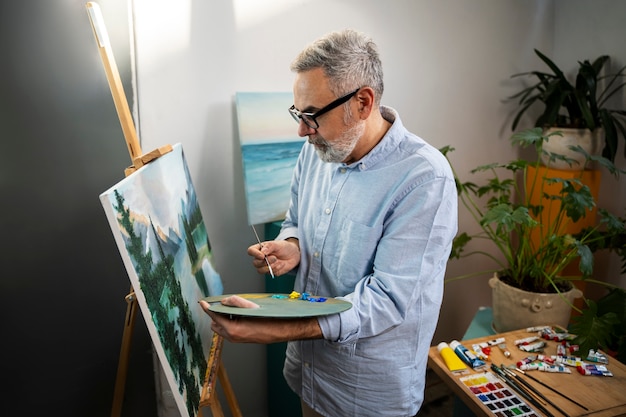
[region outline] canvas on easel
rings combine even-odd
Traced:
[[[207,361],[215,348],[210,327],[210,319],[196,303],[203,297],[222,294],[223,288],[221,279],[213,264],[211,246],[181,145],[175,144],[172,151],[140,168],[100,195],[101,201],[156,351],[182,416],[196,417],[200,406],[203,387],[214,372],[208,368]]]

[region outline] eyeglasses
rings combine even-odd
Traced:
[[[294,107],[296,105],[292,105],[288,110],[294,120],[298,123],[302,120],[307,126],[313,129],[318,129],[319,125],[316,119],[318,117],[325,113],[326,113],[351,99],[362,88],[360,87],[354,91],[335,100],[315,113],[306,112],[302,112]]]

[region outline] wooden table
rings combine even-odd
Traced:
[[[579,374],[574,367],[571,374],[561,373],[552,373],[535,370],[528,372],[537,379],[554,388],[568,397],[585,406],[587,411],[529,378],[524,379],[570,416],[592,416],[597,417],[620,416],[626,416],[626,366],[611,357],[607,366],[613,377],[595,376],[584,376]],[[447,368],[435,346],[429,350],[429,365],[467,406],[478,416],[493,416],[497,414],[485,406],[460,379],[468,375],[454,375]],[[514,341],[534,335],[524,330],[510,332],[482,337],[474,339],[461,341],[463,345],[471,350],[473,344],[489,341],[504,336],[507,349],[511,354],[510,358],[506,358],[501,350],[494,346],[491,352],[491,363],[487,363],[488,369],[492,362],[497,365],[513,365],[522,359],[535,354],[522,351],[515,346]],[[549,341],[543,354],[550,355],[556,355],[557,342]],[[560,412],[549,404],[545,406],[554,416],[562,416]],[[486,370],[476,371],[470,370],[469,375],[482,373]],[[544,415],[538,411],[537,415]]]

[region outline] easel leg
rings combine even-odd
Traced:
[[[217,375],[220,383],[222,386],[225,396],[233,417],[242,417],[235,395],[226,372],[223,365],[223,362],[220,357],[217,371]],[[209,404],[208,404],[211,410],[212,417],[224,417],[223,410],[217,396],[217,392],[214,392],[210,399]],[[200,408],[198,415],[198,417],[202,417],[202,412]]]
[[[242,414],[239,408],[238,403],[235,396],[227,374],[222,360],[220,358],[220,362],[218,370],[218,378],[222,386],[227,402],[232,413],[233,417],[242,417]]]
[[[221,407],[221,405],[218,399],[216,398],[215,398],[211,401],[210,406],[212,417],[224,417],[223,411]]]
[[[134,291],[131,285],[129,294],[125,298],[127,302],[127,308],[125,322],[116,379],[114,393],[111,417],[120,417],[122,409],[125,385],[127,374],[130,353],[130,349],[137,307],[137,303]]]

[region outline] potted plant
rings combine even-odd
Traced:
[[[475,271],[458,277],[448,278],[446,282],[482,275],[498,273],[491,281],[493,299],[494,329],[500,332],[541,324],[557,324],[567,326],[572,307],[582,313],[586,320],[579,322],[578,335],[589,338],[583,343],[585,348],[608,336],[613,329],[609,328],[615,317],[603,311],[593,310],[593,300],[584,300],[590,308],[583,312],[572,304],[574,295],[566,296],[573,288],[573,281],[583,280],[613,288],[623,296],[625,291],[593,277],[593,251],[619,245],[618,237],[626,234],[626,220],[604,210],[598,210],[598,223],[574,235],[562,232],[563,226],[583,218],[595,207],[596,203],[589,187],[583,184],[577,174],[561,177],[549,177],[540,169],[544,143],[560,133],[544,134],[541,128],[532,128],[511,136],[512,143],[522,147],[533,146],[536,151],[536,161],[518,159],[505,163],[494,163],[477,167],[470,172],[491,174],[480,184],[461,180],[453,168],[460,201],[480,227],[479,231],[472,235],[462,231],[455,239],[450,257],[459,259],[477,255],[487,256],[496,262],[496,268],[490,271]],[[595,161],[617,176],[626,172],[617,169],[611,161],[601,156],[591,155],[580,148],[575,148],[588,162]],[[517,291],[524,292],[527,302],[507,301],[500,303],[497,298],[501,286],[511,287]],[[554,310],[557,301],[567,306],[565,319],[541,318],[536,322],[533,315],[539,311]],[[482,250],[466,252],[466,245],[474,239],[488,239],[493,245],[493,252]],[[511,313],[497,310],[516,306],[520,307],[527,322],[514,325],[509,323]],[[549,224],[543,224],[537,220],[546,206],[545,201],[556,202],[553,219]],[[539,187],[543,202],[532,202],[527,187]],[[565,275],[566,267],[577,260],[580,273]],[[549,159],[569,160],[564,155],[548,154]],[[557,193],[545,191],[555,183],[559,189]],[[447,156],[454,148],[446,147],[440,150]],[[543,296],[553,295],[556,301],[543,301]]]
[[[626,66],[611,74],[603,74],[610,61],[609,55],[602,55],[591,62],[587,60],[578,63],[578,70],[574,84],[570,83],[562,70],[551,60],[535,48],[535,53],[549,68],[552,72],[533,71],[515,74],[511,77],[534,77],[538,81],[534,84],[526,87],[509,98],[518,101],[519,107],[512,123],[512,130],[515,130],[522,116],[537,103],[544,103],[544,108],[535,121],[535,127],[557,130],[563,133],[561,139],[556,138],[544,146],[556,146],[556,142],[564,141],[564,147],[556,153],[566,154],[568,146],[579,140],[586,144],[586,152],[591,153],[599,153],[602,142],[601,137],[605,136],[601,154],[613,163],[618,149],[618,138],[620,131],[622,138],[626,138],[626,110],[607,108],[608,100],[624,88],[626,76]],[[557,160],[554,166],[559,169],[570,169],[570,166]],[[573,164],[573,169],[581,169],[583,160]]]

